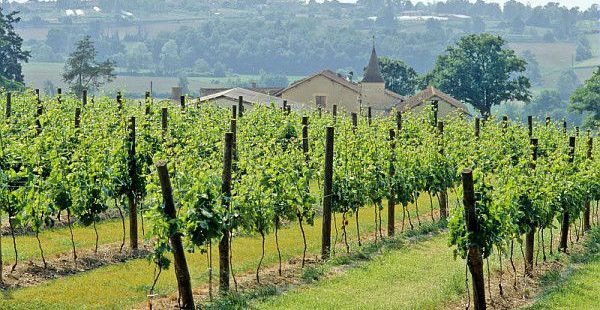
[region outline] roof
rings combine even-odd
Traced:
[[[360,86],[356,83],[350,81],[341,75],[327,69],[316,73],[303,79],[297,81],[293,83],[288,87],[274,94],[275,96],[279,96],[286,91],[296,87],[319,76],[321,76],[331,80],[341,85],[346,87],[355,92],[358,93],[360,92]]]
[[[210,95],[204,96],[200,98],[200,102],[213,101],[222,98],[226,98],[235,101],[237,101],[241,95],[242,96],[245,104],[262,104],[267,105],[273,103],[277,105],[282,105],[285,100],[290,106],[299,108],[304,105],[301,104],[262,93],[247,89],[241,88],[233,88],[221,92]]]
[[[376,52],[375,47],[373,47],[370,59],[364,76],[362,82],[365,83],[384,83],[384,79],[382,78],[379,66],[378,58]]]
[[[284,88],[278,87],[280,88],[272,87],[253,87],[249,88],[245,88],[252,91],[261,93],[269,95],[272,95],[282,90]],[[230,88],[201,88],[201,93],[203,96],[207,96],[211,95],[225,91],[232,89]]]
[[[431,86],[429,86],[424,90],[409,98],[402,104],[403,110],[409,110],[427,101],[429,101],[436,97],[467,114],[471,115],[466,105],[449,95]]]

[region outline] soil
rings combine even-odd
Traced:
[[[149,254],[148,249],[141,248],[135,253],[133,253],[125,247],[121,253],[119,243],[105,245],[99,246],[97,254],[91,249],[86,249],[76,250],[78,260],[74,261],[71,252],[61,254],[47,258],[47,268],[44,268],[42,261],[20,261],[15,270],[11,272],[11,265],[3,267],[3,282],[0,286],[3,289],[14,289],[38,285],[52,280],[73,275],[112,264],[121,263],[133,259],[143,258]]]

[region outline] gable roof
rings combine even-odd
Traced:
[[[384,79],[382,78],[379,66],[378,58],[376,52],[375,47],[373,47],[370,59],[364,76],[362,82],[367,83],[384,83]]]
[[[467,106],[458,100],[447,94],[437,89],[432,86],[429,86],[424,90],[409,98],[403,103],[401,105],[404,110],[409,110],[427,101],[430,101],[432,98],[437,97],[446,102],[457,109],[468,115],[472,115],[468,110]]]
[[[356,83],[350,81],[345,78],[341,75],[334,72],[330,70],[326,69],[326,70],[321,71],[302,79],[295,82],[286,88],[281,90],[273,95],[280,96],[285,92],[317,77],[320,76],[324,77],[349,89],[357,93],[361,92],[360,91],[360,86]]]
[[[267,105],[271,103],[278,105],[282,105],[284,101],[283,99],[277,97],[243,88],[233,88],[224,91],[209,95],[201,97],[200,102],[212,101],[221,98],[226,98],[234,101],[238,100],[240,96],[243,96],[244,103],[251,104],[263,104]],[[286,100],[293,107],[299,107],[302,105]]]

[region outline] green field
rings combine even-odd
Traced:
[[[126,94],[131,93],[139,95],[150,89],[150,84],[153,83],[153,92],[156,94],[170,94],[172,86],[178,86],[178,77],[144,76],[128,76],[118,75],[114,81],[102,89],[104,93],[113,93],[117,91],[122,91]],[[60,63],[40,63],[32,62],[24,65],[23,69],[23,73],[25,77],[25,83],[32,88],[43,89],[45,81],[51,81],[57,87],[65,88],[65,84],[62,80],[61,76],[64,64]],[[232,75],[224,78],[204,77],[192,77],[188,78],[190,91],[195,94],[199,94],[200,88],[219,88],[228,87],[227,83],[228,79],[238,79],[248,82],[260,80],[260,76],[254,75]],[[287,76],[290,83],[301,78],[303,78],[298,76]]]

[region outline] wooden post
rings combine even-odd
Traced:
[[[439,202],[440,214],[440,218],[444,220],[447,220],[448,214],[447,197],[447,193],[446,189],[443,189],[439,194]],[[444,156],[444,144],[443,140],[444,130],[444,124],[441,120],[437,125],[438,125],[438,132],[440,141],[439,151],[440,155]]]
[[[567,132],[567,122],[565,121],[563,121],[563,133],[566,134]]]
[[[225,136],[222,181],[222,186],[223,204],[231,213],[231,193],[233,149],[233,133],[227,132]],[[228,293],[229,289],[230,262],[229,258],[230,248],[229,237],[232,232],[228,229],[224,229],[222,238],[219,243],[219,285],[220,293],[224,295]]]
[[[62,90],[61,88],[57,88],[57,99],[58,103],[61,103],[62,101]]]
[[[41,100],[40,94],[40,90],[39,89],[35,89],[36,97],[37,97],[37,101],[40,102]]]
[[[232,113],[232,117],[230,118],[234,119],[237,119],[237,107],[236,105],[232,105],[232,110],[231,108]]]
[[[330,257],[331,237],[331,228],[332,206],[332,195],[333,167],[334,145],[334,127],[327,127],[326,132],[325,162],[324,169],[324,185],[323,208],[322,237],[322,244],[321,251],[322,259],[326,259]]]
[[[467,264],[472,277],[473,287],[474,310],[482,310],[486,309],[484,276],[483,271],[483,260],[481,250],[473,241],[468,249]],[[465,220],[468,233],[472,240],[481,232],[477,221],[477,216],[475,208],[475,196],[472,171],[469,169],[462,170],[463,194],[463,201],[465,209]]]
[[[185,110],[186,106],[186,100],[185,96],[181,95],[183,96],[180,96],[180,106],[182,110]]]
[[[502,131],[505,132],[506,132],[508,125],[508,116],[504,115],[502,119],[503,119],[502,122]]]
[[[590,202],[588,199],[585,204],[583,229],[588,232],[591,228],[590,220],[591,214],[591,209]],[[588,131],[587,152],[587,158],[590,162],[592,159],[593,143],[593,139],[591,136],[590,132]]]
[[[308,116],[303,116],[302,119],[302,146],[303,152],[305,156],[305,162],[308,166],[309,162],[309,139],[308,132],[309,120]]]
[[[437,100],[436,100],[432,102],[433,116],[433,120],[432,126],[436,126],[436,125],[438,121],[438,114],[439,104]]]
[[[529,138],[532,138],[533,134],[533,118],[530,114],[527,118],[528,122],[528,134]]]
[[[551,119],[548,115],[545,120],[546,122],[545,124],[547,128],[549,126],[551,122]]]
[[[575,127],[576,137],[579,137],[580,131],[579,126],[577,126]]]
[[[371,126],[372,122],[372,107],[369,106],[368,109],[368,114],[367,112],[368,120],[368,125]]]
[[[568,210],[563,210],[563,213],[561,227],[561,235],[559,247],[559,250],[565,253],[567,252],[568,242],[569,226],[570,216]],[[569,157],[568,162],[573,163],[574,157],[576,138],[575,137],[569,137]]]
[[[238,116],[240,119],[243,115],[244,109],[244,101],[243,96],[239,96],[238,101]]]
[[[82,105],[85,107],[87,104],[88,99],[87,96],[87,90],[83,90],[82,97]]]
[[[283,106],[282,110],[285,111],[287,110],[287,100],[283,100]]]
[[[233,137],[232,140],[232,160],[237,163],[237,119],[231,119],[230,122],[230,133],[231,131]],[[234,165],[236,164],[231,164]]]
[[[81,118],[81,108],[79,107],[77,107],[75,111],[75,115],[74,126],[76,128],[80,128]]]
[[[529,231],[526,233],[525,248],[525,274],[529,276],[533,276],[534,261],[535,231],[537,227],[532,223],[530,223]],[[530,167],[534,171],[536,167],[537,156],[538,150],[538,139],[533,138],[529,141],[532,147],[532,161]],[[525,213],[528,210],[524,210]]]
[[[475,137],[478,138],[480,137],[480,119],[481,118],[477,117],[475,119]]]
[[[6,117],[7,119],[10,118],[11,114],[12,95],[10,92],[7,92],[6,97]]]
[[[333,105],[332,112],[334,123],[336,122],[337,118],[337,105]]]
[[[352,128],[353,132],[356,132],[357,127],[358,123],[358,120],[357,113],[353,112],[351,114]]]
[[[38,102],[36,114],[36,118],[35,123],[36,123],[35,127],[38,135],[41,133],[42,129],[40,118],[40,117],[43,113],[43,105],[40,99],[39,98],[39,90],[37,90],[38,92]]]
[[[397,110],[396,117],[396,123],[398,132],[400,132],[402,129],[402,112],[398,111]]]
[[[129,133],[128,168],[129,177],[132,182],[131,187],[128,192],[129,215],[130,229],[130,247],[132,251],[137,251],[138,247],[138,239],[137,216],[136,196],[137,188],[134,187],[135,182],[134,180],[138,177],[136,172],[137,168],[136,158],[135,160],[136,152],[136,119],[132,116],[130,119]]]
[[[318,115],[320,119],[322,116],[322,107],[318,107]]]
[[[395,232],[395,190],[393,185],[390,187],[390,191],[388,199],[388,228],[387,226],[388,236],[390,237],[394,236]],[[394,167],[395,157],[396,137],[394,129],[389,129],[389,136],[391,152],[391,156],[390,160],[391,160],[389,171],[389,178],[390,184],[393,184],[393,179],[395,172]]]
[[[161,123],[163,138],[166,137],[168,130],[168,109],[167,107],[163,107],[162,110],[161,119]]]
[[[116,99],[118,104],[118,109],[120,110],[124,109],[123,108],[122,96],[120,92],[117,95]]]
[[[172,248],[174,262],[174,266],[180,300],[181,300],[181,309],[195,309],[189,271],[185,255],[185,251],[182,242],[182,236],[181,232],[177,231],[168,237]],[[170,179],[167,168],[167,163],[163,161],[159,161],[156,165],[160,181],[164,205],[164,214],[170,221],[174,221],[177,217],[173,198],[173,192]]]

